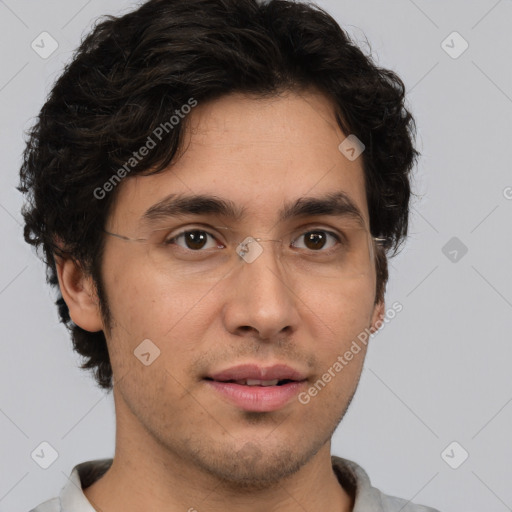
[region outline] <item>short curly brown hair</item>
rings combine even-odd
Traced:
[[[336,119],[344,133],[354,134],[367,146],[362,156],[372,235],[385,240],[378,252],[376,302],[383,299],[387,278],[387,256],[396,253],[407,234],[410,193],[410,174],[418,154],[414,146],[414,119],[405,106],[403,83],[394,72],[379,67],[358,48],[330,15],[315,5],[285,0],[272,0],[266,3],[250,0],[150,0],[136,10],[120,17],[108,16],[101,21],[83,41],[55,84],[29,134],[20,172],[19,190],[27,195],[23,209],[25,241],[37,248],[43,246],[47,282],[58,289],[55,256],[72,258],[92,277],[97,289],[105,325],[109,326],[110,316],[100,273],[104,238],[103,228],[116,197],[116,189],[100,201],[94,194],[131,156],[134,150],[142,146],[149,135],[192,97],[199,103],[237,92],[267,96],[283,91],[315,87],[332,100],[336,108]],[[57,306],[61,320],[71,332],[74,349],[86,359],[81,367],[94,370],[95,379],[101,388],[112,390],[112,371],[104,332],[87,332],[72,322],[67,306],[58,290]],[[160,172],[170,164],[180,146],[187,123],[181,123],[164,135],[163,140],[131,173]]]

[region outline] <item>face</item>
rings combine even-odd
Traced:
[[[296,471],[325,446],[345,412],[358,384],[365,352],[365,345],[341,371],[331,371],[331,378],[322,377],[350,347],[359,334],[376,322],[380,309],[375,306],[375,270],[342,280],[294,270],[284,272],[271,242],[261,242],[263,252],[254,262],[236,265],[228,272],[213,279],[207,273],[165,272],[156,248],[108,236],[101,272],[113,321],[108,341],[115,381],[114,394],[124,431],[142,430],[168,453],[212,475],[238,485],[266,485]],[[284,238],[287,233],[305,233],[311,227],[334,231],[347,216],[311,213],[279,220],[282,207],[305,197],[323,199],[336,191],[345,194],[368,224],[368,215],[361,158],[350,162],[337,148],[346,135],[338,129],[329,101],[319,93],[291,93],[270,99],[253,99],[236,94],[193,109],[184,154],[167,170],[156,175],[130,177],[121,184],[115,207],[106,226],[109,231],[133,238],[169,239],[185,227],[201,229],[213,234],[206,247],[221,248],[227,233],[213,226],[229,226],[241,234],[273,240]],[[182,214],[174,218],[158,217],[147,223],[140,221],[145,211],[170,196],[208,195],[232,203],[242,215],[236,220],[221,213]],[[134,355],[143,340],[149,362],[146,366]],[[280,382],[271,386],[243,384],[245,379]],[[181,251],[200,248],[181,239]],[[306,392],[320,380],[324,382],[313,395]],[[328,245],[337,243],[329,237]],[[304,238],[298,240],[304,249]]]

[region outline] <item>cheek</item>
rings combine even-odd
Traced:
[[[349,282],[334,286],[327,285],[309,289],[307,294],[303,298],[303,312],[308,318],[310,324],[317,325],[325,330],[325,335],[319,339],[324,339],[338,349],[342,348],[344,342],[355,337],[370,325],[374,308],[375,290],[375,282],[369,279],[364,281],[354,282]]]
[[[190,340],[203,340],[205,331],[211,323],[212,307],[211,301],[195,287],[178,284],[171,278],[139,265],[118,261],[114,271],[105,282],[113,321],[112,337],[109,341],[109,349],[111,353],[111,362],[115,373],[122,376],[128,372],[138,372],[142,382],[146,375],[151,375],[149,386],[153,391],[159,380],[175,376],[179,381],[183,381],[185,371],[196,358],[201,347]],[[148,352],[151,354],[145,358],[155,361],[146,367],[135,355]],[[165,381],[160,384],[165,387],[172,385],[172,382]]]
[[[170,276],[157,271],[151,264],[151,260],[144,257],[144,252],[140,251],[129,258],[114,252],[105,259],[105,268],[111,269],[111,273],[106,273],[105,280],[107,295],[113,319],[119,322],[123,322],[129,331],[138,336],[148,336],[152,335],[159,338],[168,331],[198,303],[202,295],[191,286],[183,286]]]
[[[309,325],[311,339],[315,341],[315,354],[319,361],[318,372],[316,379],[321,381],[317,387],[323,391],[317,393],[323,396],[317,402],[329,401],[343,403],[351,396],[357,384],[362,368],[367,348],[375,295],[370,281],[368,285],[346,285],[345,289],[335,293],[332,289],[328,295],[324,292],[319,291],[309,296],[303,319],[305,325]]]

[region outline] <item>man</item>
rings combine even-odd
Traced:
[[[370,334],[384,322],[388,253],[397,249],[407,232],[410,171],[417,155],[412,143],[413,119],[404,106],[403,84],[394,73],[376,67],[324,11],[308,5],[277,0],[263,4],[252,0],[151,0],[132,13],[102,21],[86,39],[52,90],[27,143],[19,189],[27,194],[25,239],[45,251],[50,283],[60,288],[59,314],[71,332],[74,345],[102,388],[113,391],[116,411],[116,448],[114,458],[78,464],[59,496],[33,509],[38,512],[202,511],[433,511],[378,491],[358,464],[330,454],[330,440],[356,391]]]

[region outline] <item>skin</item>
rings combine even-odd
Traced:
[[[366,347],[305,406],[293,399],[280,410],[263,413],[246,412],[227,402],[203,381],[204,374],[251,361],[266,366],[279,362],[306,372],[310,385],[318,380],[366,327],[372,329],[384,313],[384,303],[375,304],[375,272],[340,285],[331,280],[283,279],[271,250],[216,283],[187,285],[157,270],[142,245],[107,236],[102,272],[113,321],[110,333],[103,326],[93,283],[71,260],[58,260],[59,284],[74,323],[89,331],[105,330],[114,374],[114,397],[116,412],[116,450],[113,465],[106,475],[84,491],[96,511],[121,512],[175,510],[224,511],[228,502],[231,509],[246,511],[351,511],[354,501],[336,479],[330,461],[331,436],[344,415],[356,389],[362,369]],[[190,113],[186,149],[167,171],[153,176],[130,177],[121,182],[115,206],[105,226],[108,230],[130,236],[139,234],[139,218],[146,209],[171,193],[201,193],[217,195],[246,208],[246,215],[240,222],[241,230],[254,236],[267,237],[310,222],[329,227],[332,218],[293,219],[285,226],[278,225],[276,216],[283,203],[305,196],[322,197],[336,189],[346,192],[369,220],[361,158],[351,162],[340,153],[337,146],[346,137],[336,124],[331,102],[317,91],[282,94],[269,100],[233,94],[207,104],[200,104]],[[150,339],[160,349],[160,356],[147,367],[132,354],[143,339]],[[178,227],[207,221],[190,217],[174,223]]]

